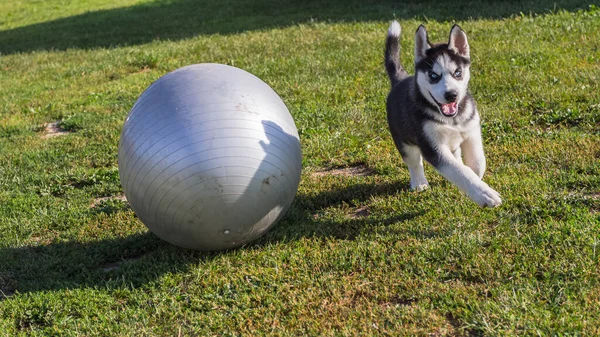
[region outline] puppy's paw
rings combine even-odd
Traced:
[[[483,207],[489,207],[491,208],[499,206],[502,202],[500,194],[496,191],[488,186],[489,185],[485,184],[478,189],[476,194],[470,197],[480,206]]]
[[[429,184],[427,180],[424,176],[420,177],[416,176],[418,177],[411,177],[410,186],[411,190],[419,192],[429,188]]]
[[[425,190],[429,188],[429,186],[426,182],[425,184],[422,184],[412,187],[411,188],[412,191],[420,192]]]

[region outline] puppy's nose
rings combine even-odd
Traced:
[[[444,98],[449,102],[453,102],[456,101],[457,97],[457,92],[455,91],[449,91],[444,94]]]

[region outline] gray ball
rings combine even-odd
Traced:
[[[220,250],[238,247],[258,238],[279,220],[290,206],[297,191],[301,175],[302,159],[298,133],[292,117],[280,97],[265,83],[254,75],[234,67],[217,64],[197,64],[178,69],[160,78],[145,90],[134,105],[125,122],[120,139],[118,158],[120,178],[126,197],[135,213],[152,232],[166,241],[181,247],[202,250]]]

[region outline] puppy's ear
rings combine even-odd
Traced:
[[[470,58],[470,50],[466,34],[459,26],[455,24],[452,28],[450,34],[448,45],[448,49],[455,51],[457,54],[466,58]]]
[[[426,51],[431,48],[431,44],[429,43],[426,30],[424,26],[420,25],[416,32],[415,39],[415,64],[422,60],[426,55]]]

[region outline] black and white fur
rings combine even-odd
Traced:
[[[419,191],[428,187],[428,182],[424,174],[422,158],[434,166],[437,171],[469,196],[474,202],[483,207],[494,207],[501,204],[500,194],[482,181],[486,165],[480,127],[480,119],[475,102],[467,88],[470,77],[470,52],[466,34],[457,24],[452,27],[448,43],[430,44],[425,27],[421,25],[416,32],[415,41],[415,76],[409,76],[400,63],[399,54],[399,40],[401,28],[398,22],[394,21],[389,28],[386,41],[385,65],[392,87],[387,99],[387,113],[389,126],[394,142],[409,170],[411,188]]]

